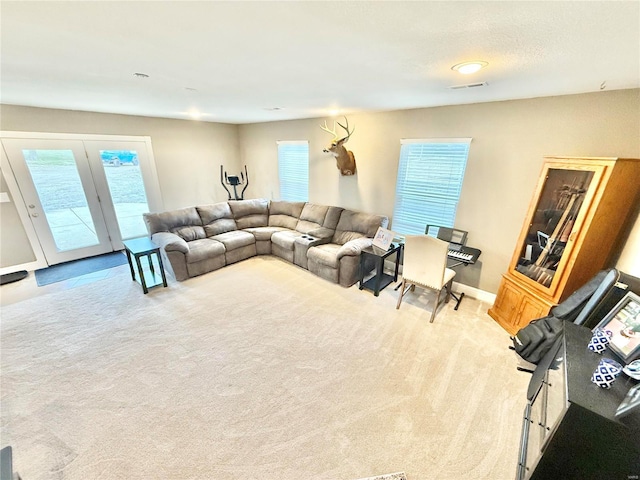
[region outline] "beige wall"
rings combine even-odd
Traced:
[[[640,278],[640,201],[636,208],[635,223],[630,226],[629,233],[627,237],[621,253],[617,262],[616,267],[622,271]]]
[[[352,177],[341,177],[332,158],[321,151],[331,137],[319,128],[320,119],[240,125],[240,158],[254,174],[257,196],[278,199],[277,140],[308,140],[310,149],[310,201],[347,207],[392,216],[401,138],[473,137],[455,226],[469,231],[468,244],[483,250],[480,265],[458,269],[457,281],[495,294],[510,260],[545,155],[640,157],[640,89],[567,96],[366,114],[350,115],[349,122],[357,128],[346,146],[356,155],[358,174]]]
[[[37,260],[32,250],[29,246],[29,241],[25,231],[21,224],[15,202],[10,193],[3,174],[0,171],[0,192],[6,192],[10,199],[10,202],[4,202],[0,203],[0,269],[14,265],[26,264]]]
[[[132,116],[2,105],[0,120],[0,129],[7,131],[46,132],[59,133],[150,136],[157,168],[160,186],[165,208],[169,209],[201,203],[211,203],[228,199],[219,181],[219,171],[221,163],[231,172],[239,171],[237,125]]]
[[[331,137],[319,128],[320,119],[255,124],[239,126],[211,123],[10,106],[2,106],[0,125],[1,130],[151,136],[165,209],[226,200],[226,194],[218,182],[220,163],[231,173],[237,174],[246,163],[252,180],[245,197],[278,198],[277,140],[308,140],[310,147],[310,201],[347,207],[392,216],[400,138],[473,137],[456,225],[470,232],[468,243],[484,250],[479,265],[459,269],[457,281],[495,294],[502,274],[506,270],[545,155],[602,156],[640,157],[640,89],[556,97],[388,112],[350,115],[349,122],[357,128],[347,145],[357,155],[358,175],[341,178],[332,158],[321,151]],[[619,268],[640,277],[638,242],[640,223],[638,218],[620,257]],[[1,219],[0,228],[23,228],[14,222],[9,226]]]
[[[227,194],[220,184],[220,165],[224,165],[230,174],[239,174],[240,168],[238,142],[238,129],[236,125],[85,112],[2,105],[0,113],[0,130],[9,131],[150,136],[152,144],[164,208],[171,209],[192,205],[212,203],[227,200]],[[13,232],[9,235],[16,238],[26,235],[17,215],[5,215],[3,206],[0,227],[3,233],[2,267],[24,263],[22,259],[34,257],[28,242],[5,242],[6,232]],[[246,193],[247,197],[253,195],[251,184]]]

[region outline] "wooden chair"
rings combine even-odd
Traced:
[[[455,275],[455,271],[446,267],[449,243],[427,235],[406,235],[405,240],[403,270],[403,279],[396,308],[399,309],[403,298],[409,289],[414,290],[416,285],[422,288],[430,289],[436,291],[436,297],[430,319],[430,323],[434,322],[435,315],[438,307],[441,303],[440,299],[442,290],[446,291],[444,302],[449,302],[452,282]]]

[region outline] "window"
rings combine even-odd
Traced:
[[[426,225],[431,224],[453,228],[464,175],[471,138],[464,139],[438,139],[402,140],[396,188],[395,206],[393,216],[393,231],[404,234],[424,234]]]
[[[280,141],[278,144],[278,159],[280,194],[280,200],[293,201],[308,201],[308,188],[309,152],[308,141]]]

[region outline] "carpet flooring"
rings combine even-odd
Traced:
[[[123,252],[112,252],[88,258],[66,262],[35,271],[36,281],[39,286],[43,286],[77,277],[83,275],[125,264],[127,259]]]
[[[376,298],[369,292],[334,285],[275,257],[256,257],[184,282],[174,282],[145,296],[124,268],[121,275],[71,289],[48,293],[2,307],[0,343],[2,405],[0,421],[2,444],[13,446],[15,471],[28,480],[281,479],[351,480],[404,471],[407,480],[454,479],[510,480],[514,477],[528,375],[516,371],[515,355],[508,350],[509,336],[485,313],[490,305],[465,297],[458,312],[448,303],[429,324],[428,297],[409,294],[399,310],[394,309],[398,294],[388,287]]]

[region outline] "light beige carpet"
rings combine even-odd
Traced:
[[[515,370],[515,356],[508,349],[508,335],[486,315],[487,305],[466,297],[457,313],[449,303],[430,325],[426,297],[409,294],[399,311],[395,309],[397,294],[390,286],[377,297],[354,286],[347,290],[273,257],[259,257],[165,288],[155,289],[145,296],[125,273],[95,283],[26,300],[1,308],[2,445],[14,446],[14,467],[26,480],[161,479],[353,479],[404,471],[408,480],[451,479],[511,479],[515,472],[520,424],[528,376]]]
[[[404,472],[398,472],[396,473],[388,474],[360,479],[358,480],[407,480],[405,475]]]

